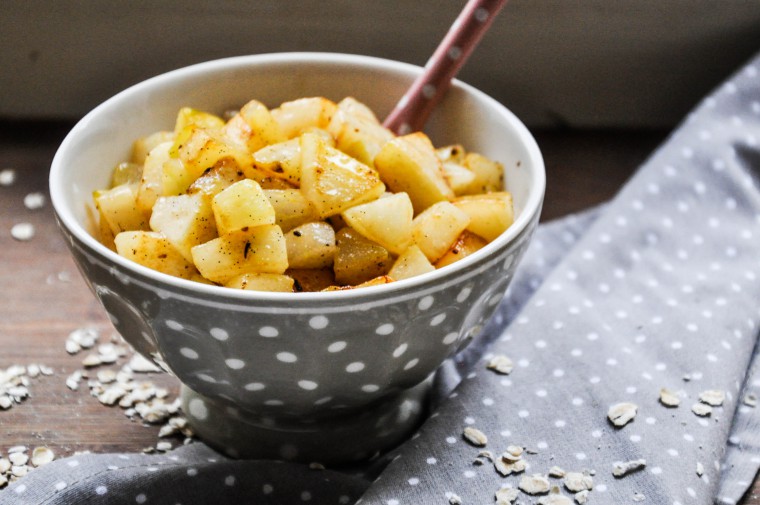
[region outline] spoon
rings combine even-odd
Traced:
[[[504,5],[507,0],[469,0],[427,63],[424,71],[413,83],[384,121],[383,125],[398,135],[402,135],[422,129],[432,111],[444,96],[450,85],[451,81],[464,64],[491,24],[493,20]]]

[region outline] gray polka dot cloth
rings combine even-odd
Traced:
[[[760,322],[760,56],[709,96],[639,171],[612,202],[599,209],[541,226],[497,315],[476,342],[439,370],[433,411],[418,433],[391,454],[363,468],[317,470],[298,464],[225,459],[199,442],[163,455],[83,455],[52,462],[0,492],[0,504],[137,503],[197,504],[201,503],[464,504],[510,503],[513,492],[518,503],[557,504],[565,503],[678,505],[739,502],[760,467],[760,407],[755,407],[755,393],[760,387],[755,347]],[[503,354],[514,365],[508,374],[489,369],[487,365]]]

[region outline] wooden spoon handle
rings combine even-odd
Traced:
[[[432,111],[442,98],[449,87],[451,81],[458,72],[490,26],[493,20],[504,5],[507,0],[469,0],[436,50],[426,64],[424,73],[417,78],[382,124],[395,133],[401,135],[422,129]]]

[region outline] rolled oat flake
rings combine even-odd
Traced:
[[[530,495],[536,495],[545,494],[549,492],[551,488],[551,484],[546,476],[541,474],[533,474],[531,475],[527,475],[522,477],[519,483],[519,489]]]
[[[697,415],[704,417],[712,415],[712,407],[704,403],[697,402],[692,407],[692,412]]]
[[[15,182],[16,178],[16,171],[10,168],[6,168],[0,171],[0,186],[10,186]]]
[[[514,488],[502,488],[497,490],[495,494],[496,505],[509,505],[517,499],[518,495],[518,490]]]
[[[680,403],[680,399],[675,392],[665,388],[661,388],[660,392],[660,396],[659,400],[661,404],[667,407],[677,407]]]
[[[569,498],[563,495],[559,494],[551,494],[542,497],[537,501],[537,505],[573,505],[573,501]]]
[[[591,476],[578,472],[568,472],[564,477],[563,482],[564,486],[570,491],[574,493],[586,490],[591,490],[593,487],[593,479]]]
[[[608,419],[617,427],[622,427],[632,420],[633,420],[637,413],[638,406],[635,404],[627,402],[621,402],[623,403],[618,403],[611,406],[608,411]]]
[[[42,208],[45,204],[46,198],[42,193],[38,192],[34,192],[26,195],[23,201],[25,207],[30,210],[34,210]]]
[[[707,390],[700,393],[699,398],[700,401],[711,406],[721,406],[725,399],[725,393],[720,390]]]
[[[11,236],[15,239],[19,241],[27,241],[32,239],[35,234],[35,228],[31,223],[23,222],[14,225],[11,229]]]
[[[506,375],[510,374],[514,367],[512,360],[508,357],[504,355],[496,355],[487,363],[487,368],[499,374]]]
[[[463,436],[468,442],[477,447],[484,447],[487,443],[487,438],[485,434],[479,430],[475,428],[469,426],[464,429]]]
[[[643,469],[646,465],[646,459],[638,459],[625,462],[617,462],[613,463],[613,468],[612,472],[614,477],[623,477],[633,472]]]

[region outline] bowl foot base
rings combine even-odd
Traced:
[[[222,401],[205,397],[183,385],[181,392],[182,407],[187,416],[188,421],[198,438],[217,450],[233,458],[287,460],[308,463],[314,462],[333,464],[365,460],[394,447],[411,435],[418,427],[425,410],[424,405],[431,382],[427,380],[422,383],[360,411],[347,414],[341,414],[311,421],[302,419],[280,419],[276,417],[263,418],[249,414]]]

